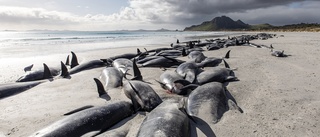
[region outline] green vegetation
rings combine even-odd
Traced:
[[[255,30],[268,29],[275,27],[267,23],[264,24],[251,25],[250,28],[250,29]]]

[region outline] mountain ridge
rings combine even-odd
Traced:
[[[213,18],[211,21],[205,21],[198,25],[193,25],[184,29],[184,31],[314,31],[319,32],[320,30],[320,24],[314,23],[306,23],[294,24],[279,26],[274,26],[268,23],[261,24],[251,25],[245,23],[239,19],[235,21],[229,17],[225,16],[220,16],[222,17],[217,17]]]

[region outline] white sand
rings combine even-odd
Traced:
[[[219,122],[211,127],[216,136],[316,136],[320,135],[320,107],[320,78],[320,63],[319,59],[320,47],[320,37],[319,33],[307,33],[303,32],[295,33],[290,33],[278,32],[276,34],[286,36],[265,40],[255,40],[254,43],[268,45],[272,44],[276,49],[285,50],[285,54],[292,55],[286,58],[277,58],[270,55],[270,51],[265,48],[241,47],[232,47],[215,51],[204,52],[208,56],[223,57],[227,50],[231,49],[231,58],[227,60],[232,68],[238,68],[235,72],[240,81],[230,83],[227,87],[239,105],[245,113],[240,113],[234,110],[227,111]],[[62,118],[64,113],[74,109],[87,105],[103,105],[109,103],[99,98],[96,89],[93,79],[99,76],[103,68],[96,68],[98,69],[88,70],[72,75],[72,79],[58,79],[52,82],[47,82],[17,95],[5,98],[0,100],[0,136],[25,137]],[[41,68],[44,61],[50,66],[59,66],[59,61],[65,61],[67,53],[45,56],[11,59],[12,63],[0,59],[1,65],[0,83],[7,83],[12,82],[24,73],[23,68],[28,65],[34,63],[36,68]],[[104,58],[124,53],[132,52],[136,52],[136,48],[119,48],[117,49],[109,49],[94,51],[81,52],[77,54],[80,61]],[[159,78],[163,70],[156,68],[143,68],[141,69],[144,80],[153,83],[152,87],[157,91],[160,96],[174,97],[164,92],[157,84],[154,80]],[[125,126],[121,128],[131,127],[128,136],[135,136],[144,117],[143,113],[133,118],[132,122],[128,122],[129,126]],[[116,89],[109,92],[113,100],[128,100],[121,91],[121,89]],[[197,129],[199,136],[205,136],[200,130]]]

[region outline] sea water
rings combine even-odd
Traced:
[[[108,48],[126,47],[135,46],[143,47],[148,46],[159,45],[157,46],[166,45],[170,45],[171,43],[175,43],[178,38],[181,41],[193,40],[198,37],[209,36],[213,37],[218,36],[226,35],[226,32],[194,32],[172,31],[0,31],[0,58],[16,57],[37,56],[60,53],[67,53],[71,51],[80,52],[91,50],[96,50]]]
[[[20,76],[24,74],[23,68],[32,64],[34,64],[33,70],[42,69],[43,67],[42,63],[46,63],[49,67],[60,67],[60,61],[65,61],[67,55],[70,55],[70,51],[75,52],[78,56],[80,62],[90,58],[83,58],[80,53],[92,53],[91,51],[96,53],[100,50],[104,51],[109,48],[133,47],[140,47],[142,51],[143,48],[152,49],[152,46],[165,46],[170,47],[170,43],[176,43],[177,39],[181,42],[191,40],[197,40],[199,39],[204,40],[204,36],[209,39],[212,38],[226,35],[230,35],[230,33],[222,32],[190,32],[168,31],[0,31],[0,84],[13,82],[19,78]],[[102,57],[108,57],[111,55],[96,55]],[[99,57],[90,57],[95,59],[99,59]],[[122,52],[126,54],[126,51]]]

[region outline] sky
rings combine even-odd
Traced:
[[[26,1],[18,0],[0,0],[0,30],[28,30],[37,29],[41,30],[45,29],[52,30],[77,30],[94,31],[99,30],[103,31],[108,30],[124,30],[147,29],[177,29],[182,30],[186,27],[196,24],[211,20],[215,17],[224,15],[230,17],[234,20],[239,19],[248,24],[257,24],[268,23],[274,25],[281,25],[301,23],[320,23],[320,0],[30,0]]]

